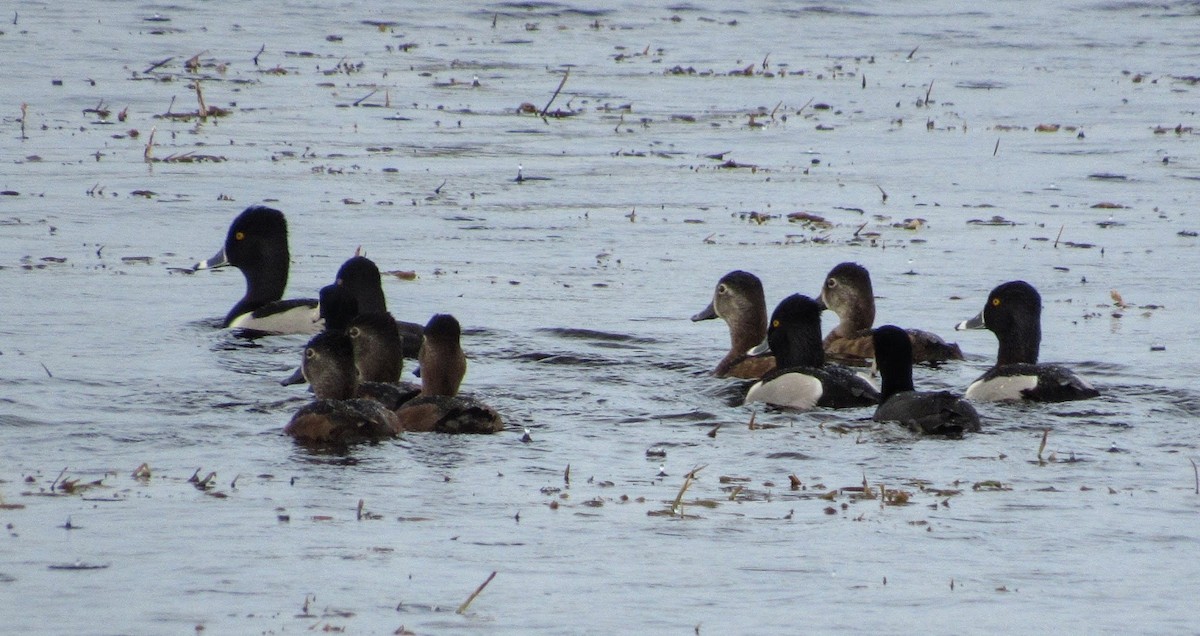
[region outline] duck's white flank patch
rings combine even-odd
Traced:
[[[1016,401],[1024,399],[1022,392],[1036,387],[1038,383],[1038,375],[1013,375],[992,378],[988,380],[978,380],[971,384],[967,390],[965,396],[968,400],[977,401]]]
[[[260,317],[254,317],[252,311],[236,317],[228,327],[232,329],[247,329],[277,334],[314,334],[320,331],[323,325],[318,309],[310,306],[297,306],[287,310]]]
[[[767,382],[757,382],[750,388],[745,399],[745,403],[756,402],[763,402],[774,405],[804,410],[812,409],[823,394],[823,387],[820,380],[812,376],[801,373],[786,373]]]

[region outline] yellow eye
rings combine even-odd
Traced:
[[[772,321],[772,327],[777,329],[780,325],[780,321],[776,319]]]
[[[239,241],[243,240],[245,237],[245,233],[240,231],[235,233],[235,239]]]
[[[1001,302],[1002,301],[998,298],[993,298],[991,302],[992,306],[1000,306]]]

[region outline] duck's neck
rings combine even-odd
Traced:
[[[1034,320],[1028,324],[1014,323],[1008,331],[1002,337],[998,337],[999,345],[997,357],[997,365],[1016,364],[1021,363],[1036,364],[1039,356],[1041,334],[1040,327],[1040,320]]]
[[[864,331],[870,330],[874,322],[875,316],[875,307],[872,299],[866,300],[859,298],[855,303],[838,314],[840,322],[834,329],[832,333],[840,338],[848,338],[859,334]]]
[[[459,344],[448,344],[430,345],[428,341],[423,344],[419,357],[422,385],[421,396],[442,396],[453,397],[457,394],[466,370],[466,359]]]
[[[897,364],[885,366],[881,364],[880,369],[881,379],[881,401],[885,401],[893,395],[902,392],[914,390],[913,378],[911,365]]]
[[[794,326],[783,333],[777,333],[775,339],[770,342],[772,351],[775,355],[777,368],[808,367],[819,368],[825,366],[825,355],[820,336],[820,327],[818,323],[814,325],[798,325]]]
[[[731,349],[718,365],[715,374],[720,375],[731,368],[738,362],[746,357],[747,352],[762,343],[767,334],[767,317],[764,310],[752,310],[726,319],[730,334]]]

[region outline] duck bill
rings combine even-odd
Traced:
[[[973,329],[985,329],[986,327],[983,310],[978,315],[968,320],[964,320],[956,325],[955,330],[958,331]]]
[[[208,269],[213,269],[221,267],[228,266],[229,262],[224,248],[222,248],[213,256],[208,259],[200,261],[193,266],[193,271]]]
[[[829,309],[823,297],[823,292],[815,295],[813,297],[815,300],[819,310],[823,312]]]
[[[752,348],[746,352],[746,355],[751,356],[763,356],[771,353],[771,349],[768,340],[764,339],[760,344]]]
[[[281,386],[287,386],[307,383],[307,381],[302,372],[302,368],[297,368],[292,375],[287,378],[280,381]]]
[[[714,305],[710,302],[708,306],[705,309],[691,317],[691,321],[696,322],[705,320],[716,319],[718,316],[715,311]]]

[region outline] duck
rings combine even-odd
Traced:
[[[976,317],[958,323],[956,330],[987,329],[994,333],[998,341],[997,363],[970,385],[965,394],[968,399],[975,401],[1018,401],[1055,402],[1088,399],[1099,396],[1100,392],[1069,369],[1060,365],[1038,364],[1041,336],[1041,296],[1031,284],[1021,280],[1002,283],[991,291],[983,309]]]
[[[746,395],[745,403],[763,402],[773,405],[807,411],[817,406],[836,408],[846,408],[877,405],[881,399],[878,390],[865,379],[844,366],[825,363],[825,356],[821,341],[820,306],[814,299],[800,294],[793,294],[779,303],[772,315],[765,344],[775,356],[777,367],[751,386]]]
[[[420,393],[421,387],[410,382],[402,382],[400,378],[403,370],[402,342],[396,320],[388,312],[371,312],[357,315],[348,323],[346,331],[351,343],[357,383],[354,392],[356,397],[371,398],[394,410]]]
[[[907,331],[894,325],[886,325],[874,329],[872,337],[875,363],[881,378],[881,401],[873,416],[873,420],[878,422],[897,421],[918,433],[961,438],[964,432],[978,432],[981,426],[979,415],[970,402],[948,391],[915,391],[913,381],[912,343]]]
[[[381,273],[377,265],[367,257],[356,255],[343,263],[336,274],[335,285],[342,288],[353,297],[360,313],[388,312],[386,300],[382,287]],[[403,357],[414,358],[419,354],[422,332],[422,326],[416,323],[401,321],[396,321],[403,341]]]
[[[420,366],[421,390],[418,396],[408,401],[396,410],[396,415],[405,432],[475,433],[486,434],[498,432],[504,428],[503,420],[495,410],[479,401],[459,394],[459,388],[466,371],[467,361],[460,344],[462,327],[455,317],[449,314],[435,314],[424,327],[422,344],[418,358]]]
[[[311,386],[316,399],[298,410],[284,428],[284,433],[301,441],[323,443],[350,443],[381,440],[399,435],[403,430],[395,413],[376,400],[355,397],[355,374],[352,344],[349,337],[343,333],[325,331],[311,338],[304,350],[302,369],[305,378]]]
[[[721,378],[758,379],[776,367],[775,356],[768,354],[749,356],[749,351],[764,341],[767,334],[767,312],[763,286],[757,275],[741,270],[735,270],[724,275],[716,285],[712,300],[705,309],[690,318],[694,322],[720,318],[726,322],[730,333],[731,349],[712,371],[712,375]]]
[[[222,328],[240,329],[267,334],[312,334],[321,330],[317,299],[305,298],[282,300],[288,278],[290,262],[286,219],[280,210],[260,205],[247,207],[232,223],[223,246],[213,257],[196,263],[193,267],[193,271],[231,266],[238,268],[246,280],[246,294],[228,313],[222,322]]]
[[[851,364],[864,364],[866,360],[874,357],[872,328],[876,314],[872,282],[868,270],[857,263],[845,262],[834,266],[827,275],[818,298],[823,308],[833,311],[840,319],[839,323],[825,338],[823,343],[827,356]],[[936,334],[916,329],[907,329],[913,350],[913,361],[919,363],[934,363],[953,360],[963,360],[963,353],[957,344],[947,342]]]

